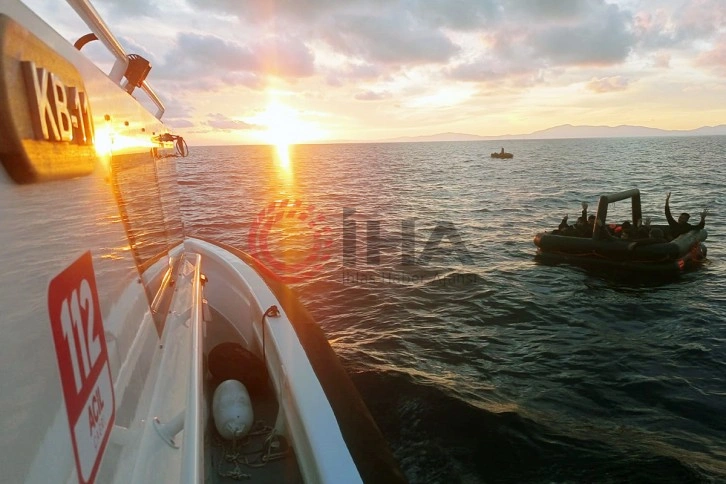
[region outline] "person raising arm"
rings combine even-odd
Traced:
[[[669,203],[671,192],[669,192],[666,199],[665,208],[665,214],[669,225],[671,238],[675,238],[682,234],[686,233],[692,230],[699,230],[705,228],[705,219],[708,214],[708,210],[704,209],[700,214],[701,218],[700,222],[694,226],[687,222],[691,216],[685,212],[681,213],[677,221],[673,217],[670,210]]]

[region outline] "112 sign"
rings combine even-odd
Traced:
[[[115,403],[109,362],[91,253],[86,252],[50,282],[48,290],[48,309],[60,376],[71,434],[79,482],[89,483],[94,481],[110,434],[115,415]]]

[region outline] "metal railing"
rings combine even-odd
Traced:
[[[122,87],[123,77],[128,66],[128,58],[126,52],[95,9],[88,0],[66,0],[69,4],[97,37],[116,58],[114,65],[108,76]],[[158,109],[155,115],[157,119],[161,119],[165,111],[165,107],[160,99],[146,81],[143,81],[141,88],[149,97]]]
[[[199,254],[188,253],[186,256],[188,261],[194,265],[194,270],[192,274],[192,301],[190,318],[191,336],[191,361],[184,427],[182,482],[186,484],[199,483],[203,482],[204,472],[203,446],[204,438],[204,430],[203,414],[204,410],[203,395],[203,307],[201,265],[201,258]]]

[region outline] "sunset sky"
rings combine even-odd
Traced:
[[[726,123],[726,0],[639,1],[552,0],[94,0],[94,4],[130,54],[137,53],[152,61],[149,82],[167,104],[166,122],[193,144],[291,143],[330,140],[366,140],[456,132],[487,136],[527,133],[557,125],[640,125],[668,129],[686,129]],[[24,2],[72,42],[88,31],[67,4],[53,0],[26,0]],[[110,57],[91,43],[87,54],[103,66],[110,66]]]

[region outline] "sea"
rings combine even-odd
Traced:
[[[256,146],[190,147],[189,157],[176,159],[185,234],[218,240],[258,257],[286,279],[327,335],[411,483],[491,483],[726,482],[726,136],[297,145],[286,147]],[[668,192],[673,213],[689,212],[694,223],[707,208],[707,261],[677,278],[661,279],[539,261],[533,239],[538,232],[553,230],[567,213],[573,223],[586,201],[594,214],[600,195],[639,188],[643,213],[654,224],[665,224],[664,205]],[[608,210],[608,222],[631,220],[630,203],[623,200]],[[490,158],[503,147],[514,159]]]

